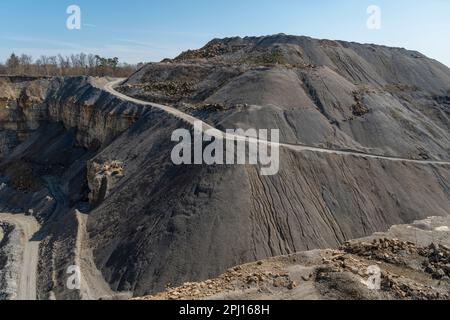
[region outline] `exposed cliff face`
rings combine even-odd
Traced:
[[[0,224],[0,301],[5,300],[13,300],[17,299],[17,295],[18,281],[20,273],[20,265],[22,258],[22,247],[21,239],[22,241],[21,231],[10,224],[2,222]]]
[[[51,121],[63,123],[67,129],[76,128],[77,132],[77,142],[82,146],[89,148],[94,148],[107,145],[139,118],[142,113],[142,107],[123,102],[95,87],[89,78],[58,78],[54,84],[54,90],[51,91],[47,99],[49,118]]]
[[[0,159],[11,152],[16,146],[27,139],[32,131],[38,128],[41,121],[45,121],[47,117],[46,109],[43,103],[45,99],[50,82],[48,79],[39,79],[31,78],[27,79],[7,77],[0,77]]]
[[[141,107],[123,103],[92,85],[91,79],[82,77],[45,79],[33,78],[20,78],[2,77],[0,81],[0,130],[3,142],[0,146],[4,150],[3,155],[28,138],[31,133],[47,123],[60,123],[68,130],[75,130],[77,143],[82,147],[89,148],[96,148],[109,143],[138,119],[142,111]]]
[[[42,239],[39,264],[38,295],[40,299],[57,298],[79,298],[78,292],[65,288],[67,267],[75,264],[74,247],[77,234],[78,223],[72,207],[85,212],[89,210],[89,185],[95,186],[94,180],[88,182],[87,162],[100,150],[106,146],[138,119],[143,107],[126,104],[105,93],[94,85],[97,80],[79,77],[75,78],[36,79],[32,78],[1,78],[0,92],[3,98],[0,107],[0,136],[2,140],[0,162],[0,212],[30,213],[37,217],[43,225],[42,232],[38,236]],[[113,171],[109,182],[113,182],[116,177]]]

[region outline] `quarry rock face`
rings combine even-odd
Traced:
[[[30,133],[36,130],[43,124],[51,122],[63,124],[66,130],[76,129],[76,139],[78,144],[86,148],[94,148],[110,142],[138,119],[142,108],[124,103],[109,96],[90,84],[89,79],[81,77],[69,78],[42,79],[36,78],[20,78],[2,77],[0,81],[0,100],[1,132],[5,137],[14,133],[18,142],[24,142]],[[8,145],[5,140],[4,149]]]
[[[450,169],[448,165],[436,165],[302,151],[280,148],[280,172],[273,176],[261,176],[259,165],[174,165],[171,159],[173,130],[183,128],[192,131],[191,125],[157,108],[123,101],[101,88],[109,80],[80,77],[46,79],[0,79],[0,183],[6,184],[0,191],[0,210],[33,210],[41,222],[51,224],[46,248],[43,252],[41,291],[46,292],[57,286],[45,274],[51,274],[53,266],[65,266],[76,231],[70,209],[82,207],[88,216],[87,227],[96,264],[114,291],[131,291],[136,296],[161,292],[169,284],[174,286],[215,277],[234,266],[271,257],[320,248],[336,248],[349,240],[388,230],[393,224],[403,224],[433,216],[447,216],[450,212]],[[412,159],[450,160],[449,110],[450,69],[416,52],[397,48],[279,35],[269,37],[216,39],[201,49],[184,53],[175,59],[146,65],[123,83],[117,90],[136,98],[169,105],[221,129],[280,129],[280,142]],[[60,233],[63,223],[70,231]]]
[[[42,105],[47,93],[49,82],[47,79],[32,79],[10,78],[4,77],[0,79],[0,158],[12,151],[18,144],[24,141],[28,138],[31,131],[36,130],[39,126],[41,121],[47,118],[45,106]]]

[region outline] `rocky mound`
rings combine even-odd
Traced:
[[[199,50],[185,52],[175,59],[147,65],[127,80],[120,89],[124,93],[150,101],[174,104],[183,110],[223,128],[280,128],[283,142],[352,149],[380,154],[399,155],[407,157],[449,159],[449,132],[450,71],[446,66],[417,52],[404,49],[374,45],[314,39],[280,34],[276,36],[215,39]]]
[[[436,239],[440,239],[438,244],[432,243],[424,247],[412,242],[400,240],[392,237],[395,229],[389,233],[376,235],[373,240],[364,239],[347,242],[338,250],[318,250],[280,257],[232,268],[218,278],[199,283],[187,283],[177,288],[169,288],[164,292],[154,296],[138,298],[144,300],[243,299],[390,299],[433,300],[450,300],[450,263],[449,231],[431,231]],[[396,230],[402,230],[401,236],[406,236],[408,231],[430,220],[407,226],[395,226]],[[433,218],[432,221],[448,224],[448,219]],[[419,237],[423,241],[425,236],[418,228]]]
[[[42,78],[2,77],[0,91],[0,135],[7,138],[0,141],[0,212],[25,213],[34,215],[42,224],[43,228],[40,234],[41,244],[38,278],[38,295],[39,299],[58,298],[79,298],[78,292],[66,288],[67,267],[75,264],[74,248],[77,235],[78,223],[73,209],[77,208],[84,212],[89,211],[89,183],[95,184],[94,179],[88,181],[87,163],[101,149],[112,141],[140,117],[143,111],[142,107],[124,103],[104,92],[93,84],[100,81],[84,77],[66,78]]]

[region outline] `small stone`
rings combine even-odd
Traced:
[[[436,275],[440,277],[441,278],[446,276],[445,272],[441,269],[439,269],[436,271]]]
[[[297,287],[297,283],[294,281],[290,281],[290,282],[287,287],[289,290],[293,290],[294,289]]]
[[[309,276],[303,276],[305,275],[301,276],[302,280],[306,282],[310,280],[312,276],[312,274],[307,275]]]

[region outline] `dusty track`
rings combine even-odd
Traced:
[[[81,274],[80,281],[81,286],[80,289],[81,300],[108,300],[115,299],[113,300],[129,299],[133,294],[126,292],[121,292],[121,293],[113,291],[105,280],[100,270],[96,266],[94,259],[92,250],[88,247],[87,220],[88,216],[77,211],[75,212],[78,222],[78,230],[76,242],[75,259],[75,264],[80,267]]]
[[[421,160],[390,156],[380,155],[348,150],[338,150],[302,145],[298,145],[279,143],[275,143],[267,141],[230,134],[223,132],[200,120],[173,107],[148,102],[127,96],[115,90],[114,87],[126,79],[117,79],[106,83],[96,83],[99,87],[120,99],[131,102],[136,104],[148,106],[160,109],[192,125],[196,123],[202,123],[202,132],[210,131],[216,137],[221,137],[226,140],[236,140],[240,141],[244,140],[253,143],[266,143],[270,145],[288,149],[298,152],[311,152],[332,154],[370,159],[375,159],[427,165],[450,165],[450,161]]]
[[[32,240],[32,238],[36,232],[41,228],[35,218],[23,215],[15,215],[3,213],[0,213],[0,220],[14,225],[23,232],[23,260],[19,282],[17,297],[18,300],[36,300],[37,296],[36,291],[36,277],[39,252],[39,241]]]

